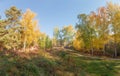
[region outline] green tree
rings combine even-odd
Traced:
[[[61,46],[65,46],[71,43],[72,43],[73,37],[75,32],[74,31],[74,27],[73,29],[72,25],[68,25],[70,26],[65,26],[61,28],[61,29],[57,27],[55,28],[54,29],[54,34],[53,32],[54,40],[55,40],[57,45],[59,44]]]
[[[48,49],[52,48],[52,40],[48,37],[50,36],[45,35],[47,34],[41,33],[40,37],[38,41],[39,46],[40,48],[45,50]]]
[[[120,25],[119,27],[120,23],[119,21],[120,19],[120,6],[118,4],[114,4],[110,2],[107,4],[108,13],[110,18],[110,23],[112,26],[111,25],[112,30],[111,30],[113,34],[114,46],[114,55],[116,58],[117,55],[117,51],[118,53],[117,48],[117,43],[119,43],[120,41]]]
[[[88,49],[91,49],[92,54],[92,56],[94,51],[93,46],[94,45],[93,42],[94,38],[96,34],[94,29],[92,25],[90,23],[89,15],[84,14],[80,14],[78,17],[78,21],[79,20],[76,26],[77,32],[80,32],[76,34],[80,34],[78,35],[78,39],[82,40],[80,39],[82,39],[84,43],[84,47]]]
[[[42,33],[41,34],[39,38],[38,43],[40,48],[45,50],[46,46],[46,41],[45,43],[46,39],[46,34]]]
[[[105,53],[105,46],[108,42],[109,38],[109,30],[108,26],[109,28],[109,23],[110,23],[107,11],[108,10],[104,7],[100,7],[96,13],[94,12],[91,13],[89,17],[90,19],[90,26],[91,24],[94,30],[95,30],[96,36],[94,40],[94,45],[95,43],[94,48],[98,49],[97,50],[102,49],[100,50],[101,52],[103,48],[104,55]]]
[[[21,29],[19,24],[21,23],[19,23],[21,15],[21,11],[14,6],[12,6],[12,7],[7,10],[6,9],[5,16],[6,14],[6,19],[1,21],[0,24],[1,24],[0,29],[0,37],[1,35],[0,40],[1,44],[0,45],[2,46],[2,50],[3,48],[8,50],[12,49],[16,50],[15,49],[19,47],[20,43],[20,34],[19,34]]]
[[[63,38],[62,37],[63,40],[62,41],[64,46],[68,45],[68,44],[72,43],[74,35],[75,32],[73,27],[71,26],[73,25],[68,25],[70,26],[64,26],[61,31],[63,35],[62,34]]]
[[[46,49],[52,48],[52,42],[50,38],[48,37],[50,36],[46,36],[45,45],[46,43]]]
[[[57,27],[55,27],[53,33],[53,40],[54,44],[52,45],[57,46],[59,45],[59,39],[60,29]]]

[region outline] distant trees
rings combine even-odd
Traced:
[[[57,27],[55,29],[54,27],[53,39],[56,46],[65,46],[71,43],[72,43],[72,42],[74,35],[75,32],[73,26],[71,25],[67,26],[65,26],[61,28],[61,29]]]
[[[62,41],[64,46],[67,46],[65,45],[69,46],[69,44],[72,44],[74,35],[75,33],[75,31],[72,25],[68,25],[70,26],[64,26],[61,31],[63,38],[63,40]]]
[[[48,38],[50,37],[48,36],[44,33],[41,33],[40,38],[39,36],[38,44],[41,49],[46,50],[47,49],[51,49],[52,47],[52,39]]]
[[[46,36],[45,45],[46,45],[45,48],[47,49],[51,49],[52,47],[52,42],[51,38],[48,37],[50,36]]]
[[[55,27],[53,33],[53,44],[54,46],[58,46],[59,45],[59,41],[60,29],[57,27]]]

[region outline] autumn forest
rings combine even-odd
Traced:
[[[3,19],[1,15],[0,24],[0,76],[119,76],[120,74],[120,5],[111,2],[107,2],[105,6],[98,7],[96,11],[90,11],[89,14],[81,13],[77,15],[76,14],[77,20],[76,25],[68,25],[64,26],[61,28],[56,26],[53,30],[53,37],[51,37],[39,29],[39,23],[36,17],[37,17],[37,13],[36,13],[30,9],[26,9],[25,13],[19,8],[15,6],[10,7],[4,11],[5,18]]]

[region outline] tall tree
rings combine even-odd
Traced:
[[[14,6],[12,6],[12,7],[7,10],[6,9],[5,16],[6,14],[6,19],[1,21],[0,24],[1,22],[0,30],[1,28],[0,33],[0,37],[1,35],[0,40],[1,44],[3,47],[3,48],[7,49],[11,50],[9,49],[14,49],[15,51],[15,48],[19,47],[20,43],[20,38],[19,40],[20,36],[19,38],[20,34],[19,36],[20,30],[19,22],[21,15],[21,11]]]
[[[61,31],[63,35],[62,34],[63,38],[63,45],[65,46],[71,43],[72,43],[75,31],[74,30],[73,26],[71,25],[67,26],[64,26]]]
[[[50,38],[48,37],[50,36],[46,36],[45,44],[46,46],[45,45],[46,49],[48,49],[52,48],[52,42]]]
[[[105,53],[105,46],[107,43],[109,39],[109,27],[108,29],[110,21],[109,18],[106,7],[100,7],[97,12],[98,13],[92,12],[90,15],[90,21],[91,25],[95,25],[92,27],[94,27],[96,34],[96,39],[94,40],[95,42],[94,41],[95,45],[95,48],[100,49],[100,48],[103,49],[104,55]]]
[[[38,43],[40,48],[45,50],[46,46],[46,34],[45,33],[41,33],[40,37],[39,38]]]
[[[21,36],[22,34],[22,42],[24,50],[24,52],[26,47],[30,47],[31,45],[35,45],[37,42],[38,38],[40,34],[40,30],[39,32],[38,28],[37,24],[38,26],[37,21],[38,20],[34,20],[34,19],[36,15],[36,14],[29,9],[23,14],[21,21],[21,26],[23,27],[22,32]]]
[[[78,17],[79,22],[78,22],[76,26],[77,32],[80,32],[77,34],[81,34],[77,37],[80,38],[82,38],[83,42],[84,42],[84,47],[88,49],[91,49],[92,56],[94,51],[93,46],[93,42],[95,34],[95,29],[94,31],[93,26],[90,25],[90,22],[89,15],[84,14],[80,14]],[[80,40],[81,40],[81,39],[80,39]]]
[[[113,26],[111,26],[113,35],[114,43],[114,55],[116,58],[117,54],[117,43],[120,42],[119,37],[120,39],[120,25],[119,27],[120,23],[119,21],[120,19],[120,6],[118,4],[114,4],[110,2],[107,4],[108,13],[110,18],[111,25]]]
[[[57,27],[54,28],[53,36],[53,40],[54,44],[52,45],[57,46],[58,46],[59,42],[58,40],[59,40],[60,29]]]

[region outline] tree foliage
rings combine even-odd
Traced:
[[[50,37],[45,34],[45,33],[41,33],[40,37],[38,41],[38,43],[40,48],[45,50],[48,49],[52,48],[52,39],[48,38]]]
[[[20,23],[21,11],[14,6],[12,7],[7,10],[6,9],[5,16],[6,14],[6,19],[0,21],[0,34],[1,38],[0,36],[0,41],[1,49],[7,49],[8,50],[18,48],[20,45],[20,33],[19,35],[21,28],[20,27]]]
[[[65,46],[71,43],[73,39],[75,31],[74,30],[73,26],[71,25],[67,26],[65,26],[61,28],[61,29],[57,27],[55,28],[54,29],[53,37],[54,35],[53,39],[55,43],[56,41],[55,45],[59,46],[57,45],[61,46]]]
[[[21,35],[22,39],[22,43],[24,47],[25,50],[25,47],[30,47],[32,45],[36,44],[38,40],[39,34],[40,36],[40,30],[39,32],[38,28],[37,24],[38,26],[37,20],[34,20],[34,19],[36,15],[36,14],[29,9],[23,14],[21,21],[22,30]]]

